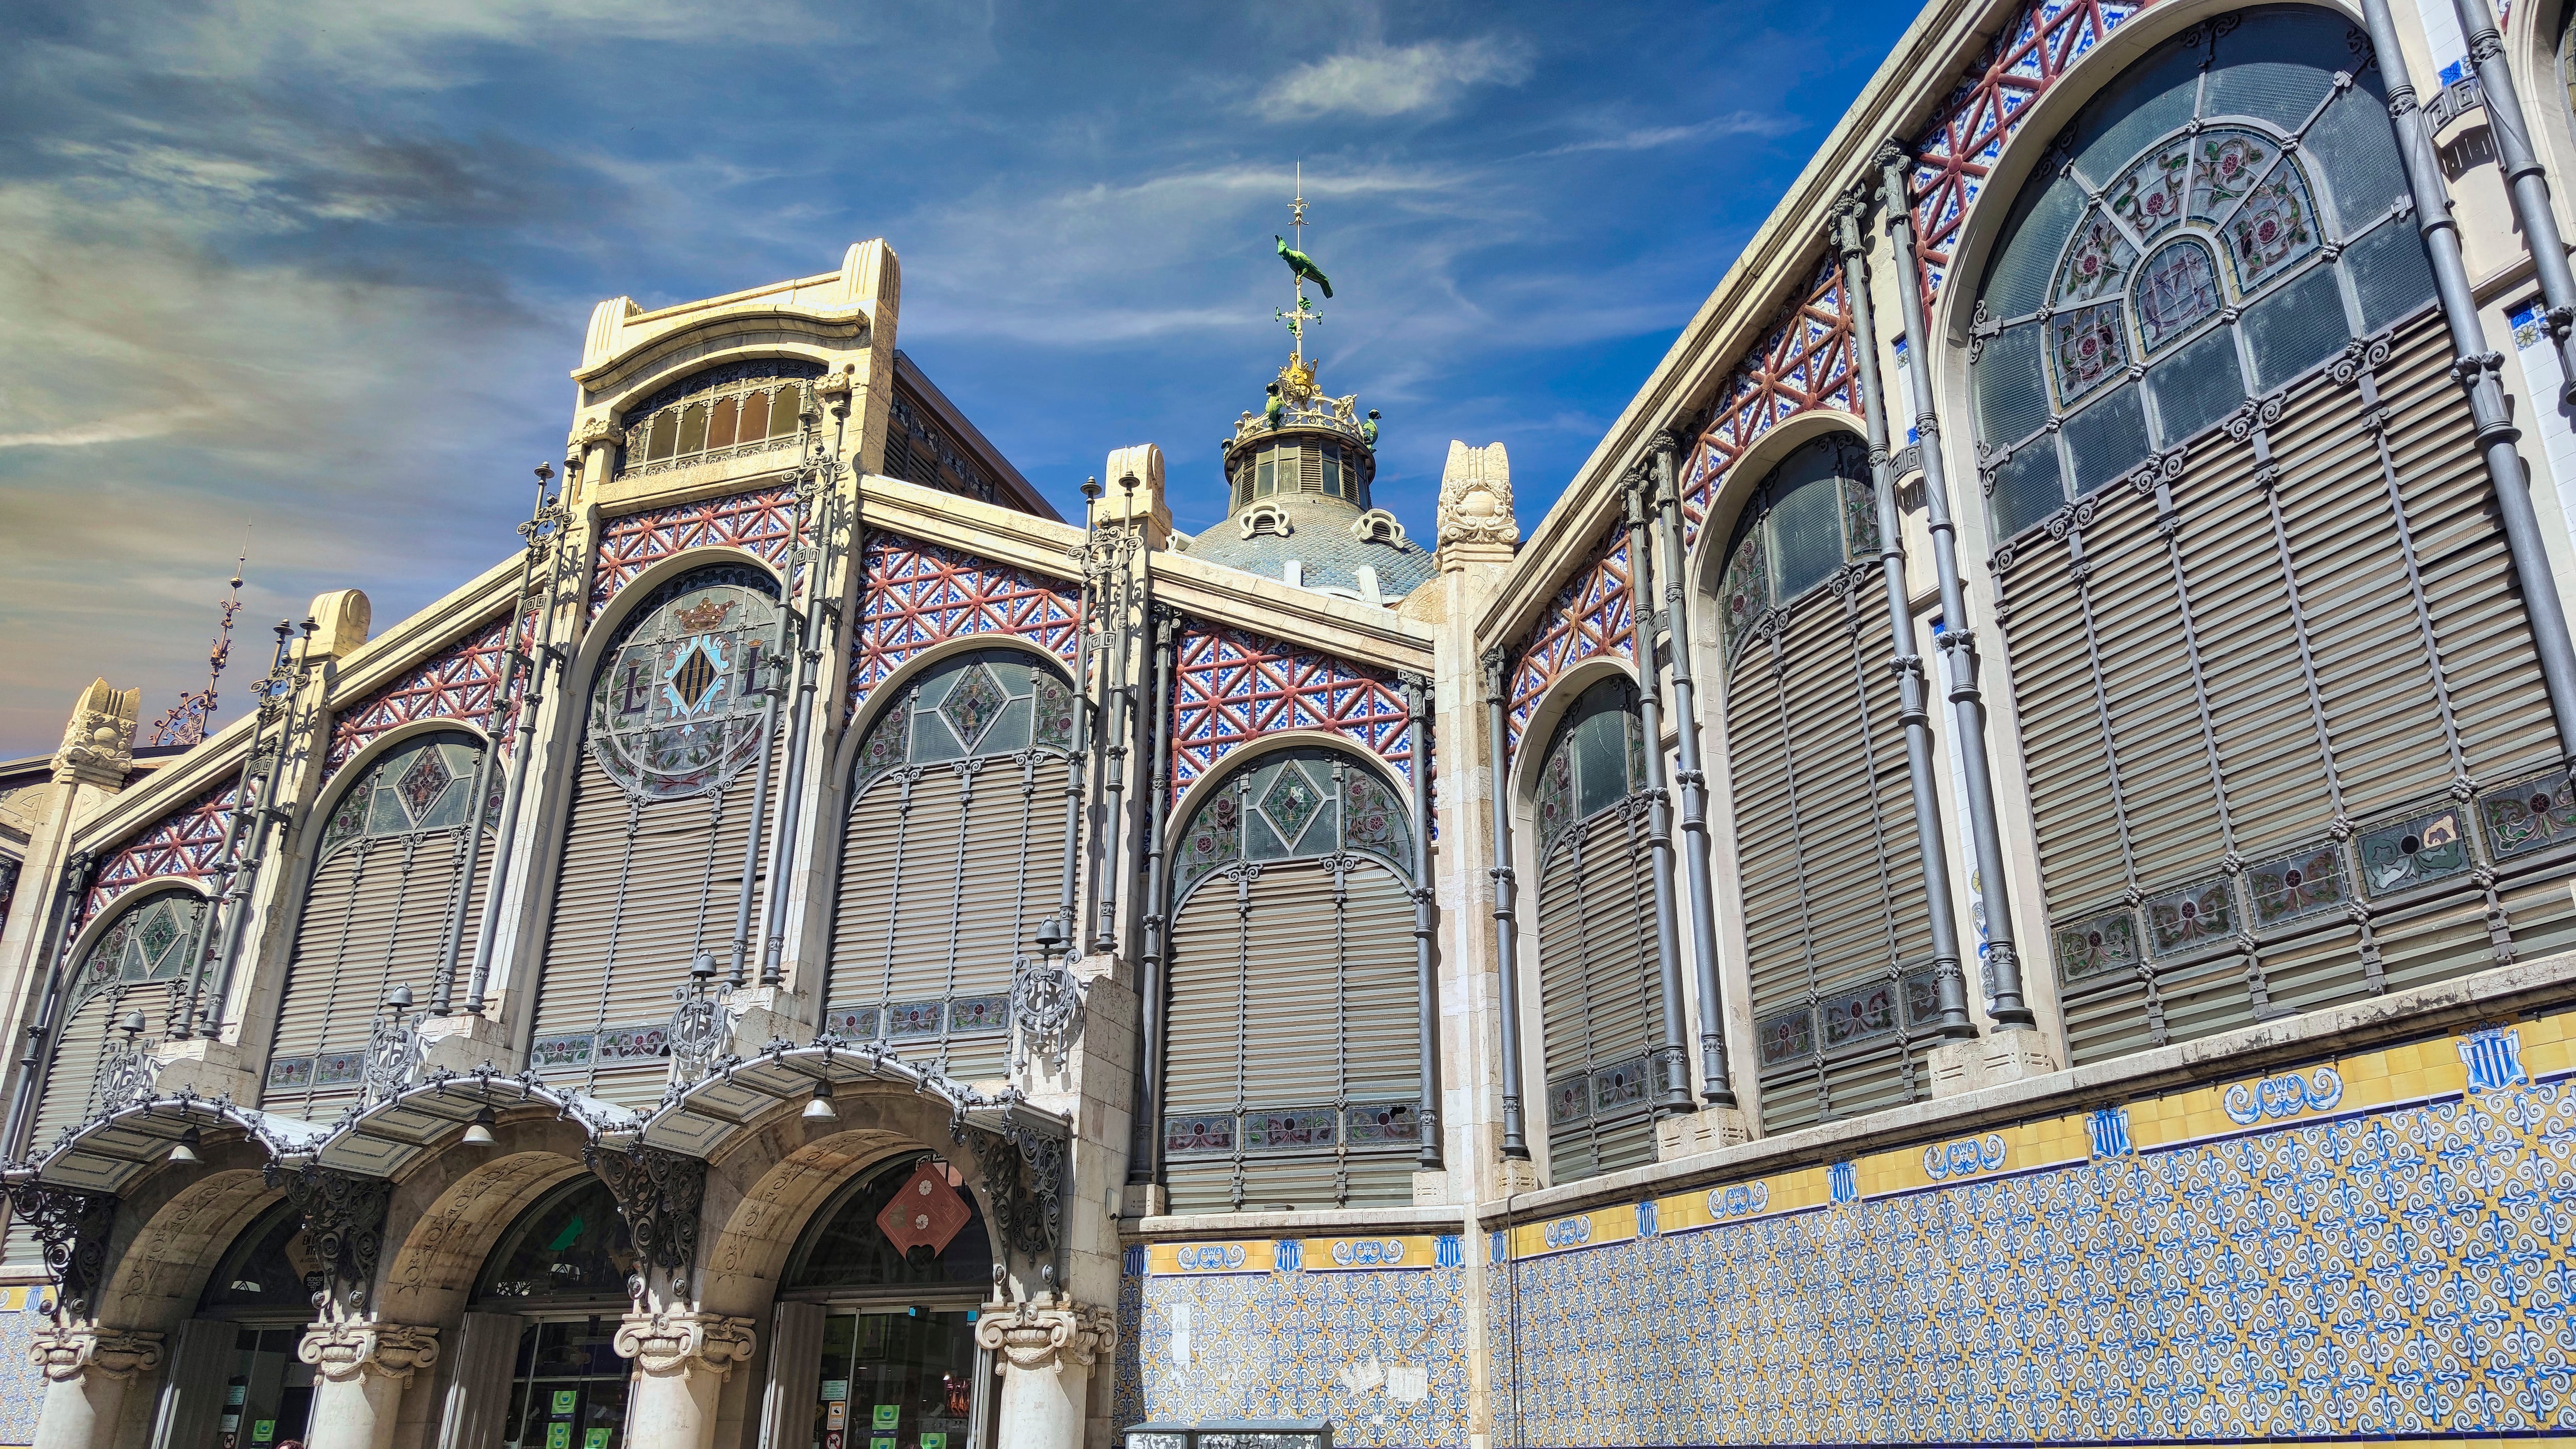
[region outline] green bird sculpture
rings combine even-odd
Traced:
[[[1378,443],[1380,411],[1372,408],[1361,426],[1361,433],[1366,444],[1373,449]]]
[[[1287,245],[1283,237],[1274,234],[1278,254],[1288,265],[1295,276],[1315,283],[1328,300],[1335,295],[1328,278],[1307,255]]]
[[[1276,428],[1281,424],[1285,406],[1278,384],[1273,383],[1266,386],[1267,399],[1264,411],[1265,419],[1269,427]]]

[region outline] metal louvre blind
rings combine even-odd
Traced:
[[[907,791],[900,773],[873,780],[853,805],[839,876],[827,1001],[837,1027],[851,1022],[864,1037],[876,1035],[884,1008],[1009,994],[1015,956],[1036,956],[1033,934],[1055,888],[1065,829],[1057,795],[1062,761],[1042,755],[1029,767],[1010,757],[984,757],[970,784],[952,764],[925,765]],[[1006,1071],[1008,1030],[961,1033],[933,1010],[927,1032],[888,1029],[888,1037],[906,1056],[944,1054],[951,1073],[971,1080],[998,1077]]]
[[[1413,1143],[1355,1139],[1350,1123],[1365,1107],[1417,1103],[1421,1089],[1416,1041],[1418,1005],[1413,972],[1412,905],[1406,886],[1391,872],[1365,860],[1349,866],[1337,910],[1334,870],[1322,861],[1265,862],[1247,889],[1226,878],[1210,878],[1193,891],[1177,917],[1172,938],[1165,1119],[1233,1121],[1231,1150],[1174,1150],[1166,1175],[1175,1213],[1324,1205],[1395,1205],[1410,1202]],[[1258,1122],[1283,1116],[1314,1124],[1307,1141],[1281,1146],[1253,1140]]]
[[[317,1097],[336,1100],[359,1092],[363,1076],[326,1059],[342,1054],[363,1054],[373,1018],[390,988],[407,984],[425,1006],[442,957],[455,899],[461,847],[460,832],[443,831],[360,843],[327,858],[316,870],[305,901],[282,991],[262,1102],[269,1110],[304,1112]],[[483,908],[490,856],[488,843],[465,908],[464,940],[469,953]]]
[[[2555,750],[2522,613],[2438,317],[2402,328],[2385,358],[2346,385],[2317,375],[2283,397],[2275,418],[2242,417],[2246,437],[2212,434],[2162,477],[2118,484],[2068,510],[2060,540],[2033,535],[1997,556],[2056,961],[2076,1060],[2089,1061],[2475,970],[2576,936],[2576,909],[2560,885],[2570,851],[2551,838],[2505,861],[2481,815],[2500,797],[2567,789],[2563,774],[2533,781]]]
[[[114,991],[101,991],[88,998],[66,1019],[60,1031],[29,1146],[32,1153],[43,1154],[63,1132],[83,1121],[95,1107],[95,1079],[110,1033],[121,1011],[141,1007],[151,1019],[154,1009],[167,999],[165,991],[136,991],[133,1006],[124,1006]]]
[[[1544,1079],[1552,1178],[1560,1183],[1654,1160],[1645,1059],[1663,1007],[1654,931],[1652,884],[1638,796],[1581,824],[1551,854],[1541,873],[1538,914]],[[1629,1076],[1615,1097],[1599,1082],[1603,1072],[1629,1064]],[[1581,1095],[1571,1108],[1560,1100],[1568,1090]]]
[[[1888,609],[1873,566],[1843,569],[1743,642],[1727,674],[1728,744],[1753,1013],[1757,1023],[1803,1027],[1802,1034],[1778,1037],[1758,1026],[1765,1130],[1774,1131],[1913,1099],[1916,1087],[1907,1044],[1912,1033],[1896,993],[1879,998],[1878,1026],[1829,1042],[1818,1013],[1929,961],[1930,937],[1912,815]]]
[[[559,1078],[577,1074],[602,1098],[634,1106],[659,1100],[667,1057],[663,1032],[695,955],[708,952],[727,962],[758,769],[745,768],[719,791],[675,800],[631,801],[585,749],[577,776],[535,1008],[535,1067]],[[548,1039],[631,1027],[636,1033],[549,1055]],[[771,738],[773,779],[778,741]]]

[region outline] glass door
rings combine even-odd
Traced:
[[[271,1449],[307,1438],[313,1395],[314,1368],[299,1361],[295,1350],[304,1330],[301,1325],[269,1328],[246,1326],[238,1328],[233,1372],[228,1381],[218,1428],[218,1449]]]
[[[518,1352],[504,1442],[508,1449],[623,1449],[629,1377],[634,1366],[613,1350],[614,1319],[594,1318],[533,1323],[524,1331]]]
[[[972,1430],[979,1411],[978,1354],[973,1335],[974,1310],[960,1309],[830,1310],[824,1326],[821,1368],[810,1449],[978,1449]]]

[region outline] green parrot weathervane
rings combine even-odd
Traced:
[[[1290,246],[1285,238],[1274,234],[1278,254],[1290,268],[1295,289],[1294,307],[1274,313],[1292,334],[1292,370],[1303,370],[1303,334],[1306,327],[1323,319],[1303,290],[1310,279],[1328,300],[1333,297],[1332,286],[1327,276],[1302,249]],[[1297,171],[1297,188],[1292,204],[1292,229],[1298,230],[1301,247],[1307,205],[1302,198],[1302,166],[1301,162]]]

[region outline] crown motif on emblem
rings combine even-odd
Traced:
[[[709,598],[700,603],[675,609],[674,616],[683,629],[693,634],[710,631],[722,625],[727,615],[735,605],[735,601],[721,598]]]

